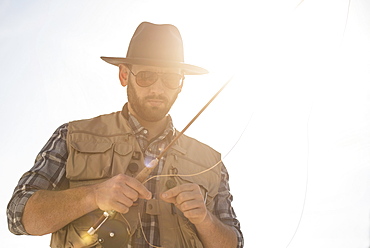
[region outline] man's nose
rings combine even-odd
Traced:
[[[161,78],[159,77],[155,83],[150,86],[151,91],[154,92],[163,93],[165,90],[165,86]]]

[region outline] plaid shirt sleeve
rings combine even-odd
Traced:
[[[234,228],[238,241],[238,248],[242,248],[244,245],[244,240],[243,235],[240,228],[240,223],[237,219],[236,215],[233,208],[231,204],[233,197],[230,192],[229,181],[229,176],[226,168],[222,163],[221,174],[221,181],[219,189],[218,194],[215,198],[215,205],[214,214],[225,224]]]
[[[65,174],[65,166],[68,155],[66,140],[68,124],[64,124],[58,128],[37,156],[34,166],[29,171],[22,175],[14,191],[11,199],[7,207],[7,211],[8,227],[11,232],[17,235],[28,235],[23,225],[21,220],[26,202],[36,191],[44,189],[45,190],[59,190],[67,188],[68,184]]]

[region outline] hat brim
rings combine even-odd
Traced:
[[[101,59],[110,64],[117,66],[120,64],[142,65],[153,66],[165,67],[174,68],[178,68],[182,69],[185,75],[198,75],[207,74],[208,72],[206,69],[196,66],[179,62],[173,62],[157,60],[143,59],[137,58],[133,58],[111,57],[101,57]]]

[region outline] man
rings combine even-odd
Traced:
[[[171,118],[167,113],[181,91],[183,85],[184,75],[198,75],[208,73],[205,69],[184,63],[182,39],[176,27],[172,25],[160,25],[144,22],[139,25],[132,38],[125,58],[101,57],[107,62],[119,67],[119,79],[123,87],[127,87],[128,101],[121,111],[87,120],[74,121],[59,127],[38,155],[34,167],[22,176],[9,203],[7,211],[9,230],[16,234],[41,235],[52,233],[51,247],[224,247],[243,247],[243,237],[231,204],[232,197],[229,191],[227,170],[220,161],[220,154],[209,147],[187,136],[183,135],[171,146],[163,157],[157,160],[158,165],[154,168],[150,176],[163,175],[142,183],[136,178],[140,171],[158,157],[161,152],[180,133],[174,129]],[[103,210],[111,214],[107,221],[97,228],[97,232],[91,235],[87,235],[88,229],[102,216]]]

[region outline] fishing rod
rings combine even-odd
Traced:
[[[160,160],[170,148],[184,133],[202,113],[213,101],[219,94],[228,85],[232,78],[230,78],[216,93],[203,107],[192,119],[174,139],[165,147],[161,153],[146,166],[143,168],[135,178],[140,182],[143,183],[145,180],[156,167],[159,163]],[[111,216],[115,215],[116,211],[111,210],[109,211],[104,211],[102,215],[90,228],[87,232],[91,236],[95,234],[101,227]],[[113,237],[115,233],[111,233],[110,236]]]

